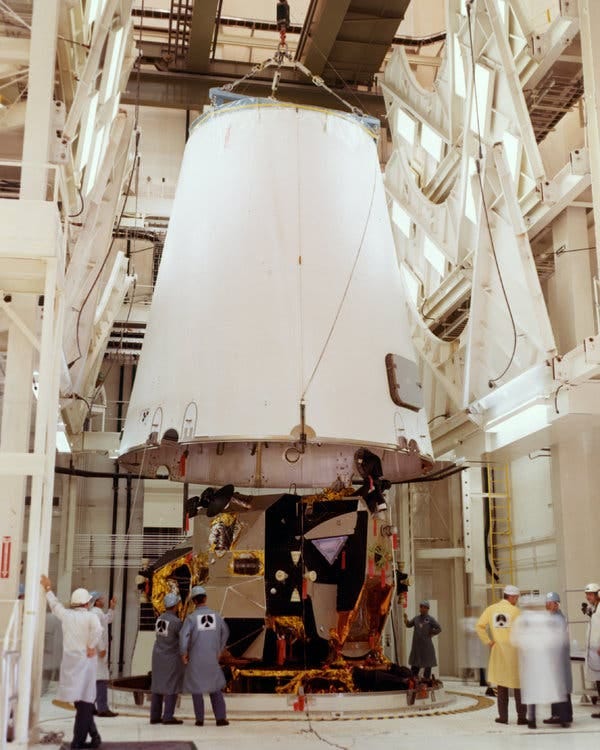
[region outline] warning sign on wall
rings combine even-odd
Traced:
[[[12,541],[11,536],[3,536],[2,540],[0,558],[0,579],[8,579],[10,572],[10,564]]]

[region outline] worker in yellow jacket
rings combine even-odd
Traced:
[[[518,660],[518,653],[510,638],[511,629],[521,612],[516,605],[520,594],[519,588],[508,584],[503,591],[503,599],[485,609],[476,625],[477,634],[482,642],[490,648],[488,668],[488,681],[497,686],[498,717],[495,722],[508,725],[508,702],[509,688],[513,688],[519,725],[527,725],[526,706],[521,701]]]

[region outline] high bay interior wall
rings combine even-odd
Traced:
[[[530,273],[512,282],[510,297],[517,319],[519,353],[512,362],[523,374],[512,371],[492,390],[487,384],[511,358],[510,328],[483,220],[481,224],[488,265],[476,268],[473,259],[453,257],[446,246],[449,231],[456,231],[450,203],[457,174],[467,177],[460,182],[464,205],[477,197],[477,177],[468,160],[477,158],[477,125],[465,131],[466,163],[446,146],[447,131],[433,119],[441,97],[456,124],[465,98],[443,74],[429,113],[410,103],[405,112],[415,124],[415,142],[395,131],[394,154],[387,170],[392,217],[398,238],[399,253],[409,287],[422,285],[421,310],[436,322],[412,312],[415,345],[420,353],[436,454],[473,459],[468,475],[483,497],[480,462],[510,466],[514,582],[525,590],[559,590],[571,620],[577,616],[581,587],[599,568],[593,531],[600,519],[594,498],[597,485],[598,416],[595,383],[598,365],[595,316],[596,258],[595,249],[594,212],[591,198],[599,145],[593,117],[582,117],[579,108],[566,114],[538,144],[543,175],[534,169],[536,136],[523,138],[525,120],[539,83],[579,37],[585,89],[591,102],[596,95],[598,62],[591,42],[597,9],[592,1],[579,3],[581,15],[564,2],[547,23],[538,21],[539,43],[532,47],[522,3],[477,3],[489,12],[476,44],[475,71],[480,80],[494,71],[485,106],[498,120],[489,122],[490,135],[506,115],[505,108],[519,100],[517,129],[506,128],[521,144],[508,159],[510,138],[503,138],[504,154],[487,151],[484,189],[499,238],[506,224],[518,227],[518,253],[529,245],[543,297],[518,290],[520,283],[531,284]],[[415,521],[408,507],[418,507],[419,544],[403,546],[414,580],[409,596],[435,598],[439,619],[456,614],[465,603],[484,600],[473,595],[488,591],[484,549],[472,550],[468,561],[465,526],[463,474],[429,490],[445,494],[436,505],[419,489],[400,488],[398,515],[403,530]],[[161,155],[146,153],[148,203],[145,208],[141,189],[136,199],[151,221],[160,224],[168,212],[168,181],[162,182],[166,152],[174,153],[172,164],[178,163],[185,138],[185,112],[141,112],[142,131],[151,137],[150,115],[176,123],[173,139],[161,139]],[[88,480],[79,480],[76,492],[82,514],[80,527],[69,526],[63,531],[72,542],[75,534],[113,533],[109,514],[87,507]],[[119,419],[117,402],[126,400],[135,364],[118,362],[106,375],[107,411]],[[560,358],[550,358],[552,367],[545,366],[548,344],[532,332],[532,298],[549,320]],[[468,82],[469,53],[468,21],[457,8],[449,22]],[[419,154],[429,203],[401,187],[402,157],[418,169]],[[27,330],[37,332],[35,306],[27,319],[19,310],[20,325],[3,307],[4,327],[33,345]],[[494,22],[509,32],[517,75],[511,75],[494,29]],[[3,225],[22,246],[24,226],[33,227],[30,210],[27,222],[13,214],[4,214]],[[75,447],[114,449],[114,436],[86,434]],[[76,560],[58,575],[64,592],[76,576],[88,583],[86,572]],[[42,452],[17,464],[25,475],[39,475]],[[471,536],[480,546],[485,536],[483,513],[471,517]],[[440,640],[442,668],[452,671],[452,641]],[[15,471],[15,450],[3,444],[5,477]],[[460,326],[467,309],[477,323],[479,340]],[[464,528],[448,527],[448,507],[457,504]],[[444,580],[448,557],[456,571],[441,592],[435,580]],[[491,355],[484,345],[499,329],[502,342]],[[476,273],[485,273],[478,300],[470,292]],[[511,200],[510,180],[501,168],[508,161],[508,175],[520,174]],[[395,62],[386,78],[392,101],[397,102],[392,77]],[[103,504],[111,497],[111,479],[102,483]],[[88,456],[84,464],[100,469],[104,458]],[[131,322],[143,321],[143,308],[134,304]],[[63,563],[53,553],[50,570],[58,574]],[[35,576],[31,576],[31,607],[37,593]],[[3,287],[11,290],[9,259]],[[8,375],[17,360],[7,367],[5,394],[10,392]],[[573,636],[581,641],[580,625],[573,624]],[[68,212],[76,213],[76,191]],[[153,252],[138,252],[138,262]],[[106,247],[100,249],[96,262],[101,262]],[[401,72],[408,94],[412,89]],[[501,179],[495,182],[492,163]],[[138,236],[132,249],[141,250]],[[126,251],[127,237],[118,245]],[[74,455],[75,466],[85,461]],[[30,495],[40,497],[37,485]],[[54,459],[52,445],[46,451]]]

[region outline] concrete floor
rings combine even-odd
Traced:
[[[590,717],[597,708],[574,695],[574,722],[569,729],[546,727],[540,720],[549,715],[543,706],[538,709],[538,730],[516,725],[512,698],[509,711],[511,724],[504,726],[495,724],[496,710],[489,700],[480,700],[484,689],[443,678],[445,689],[454,693],[455,701],[437,714],[431,712],[391,719],[377,719],[322,721],[261,720],[233,719],[228,727],[216,727],[209,708],[206,715],[204,727],[198,729],[190,719],[180,726],[150,725],[147,717],[119,715],[115,718],[97,719],[97,725],[103,740],[112,742],[132,740],[193,740],[198,747],[239,746],[241,750],[314,750],[332,747],[341,750],[396,750],[412,741],[449,750],[480,750],[483,744],[487,750],[529,750],[541,748],[545,750],[562,750],[567,746],[572,750],[597,750],[600,721]],[[40,729],[42,744],[30,746],[42,750],[60,742],[58,735],[51,737],[50,733],[64,733],[64,740],[70,744],[72,736],[73,712],[54,706],[51,692],[42,698]]]

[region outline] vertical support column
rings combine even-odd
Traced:
[[[34,368],[34,347],[18,325],[14,322],[10,322],[8,330],[8,341],[0,440],[0,452],[27,453],[29,448],[33,391],[31,375]],[[20,566],[22,555],[23,522],[25,510],[25,476],[5,476],[0,483],[0,505],[3,509],[2,537],[10,537],[10,562],[8,570],[8,578],[0,578],[0,599],[16,599],[20,575]],[[12,299],[11,307],[22,323],[31,331],[35,330],[35,303],[29,296]]]
[[[39,555],[34,558],[38,566],[33,572],[33,581],[37,584],[42,573],[47,572],[50,552],[55,469],[57,418],[59,405],[59,391],[62,351],[62,339],[64,316],[64,296],[60,293],[56,296],[58,263],[55,258],[47,263],[46,280],[44,299],[44,317],[42,329],[42,347],[40,355],[40,395],[38,403],[38,410],[44,410],[38,423],[36,414],[36,425],[35,450],[44,452],[44,472],[41,478],[41,523],[38,531],[39,545]],[[37,732],[40,708],[44,643],[45,601],[38,585],[38,600],[42,601],[40,616],[35,624],[35,644],[32,652],[30,707],[30,728]],[[32,489],[32,507],[34,500],[34,494]],[[42,391],[43,386],[47,392]],[[38,442],[38,429],[40,433]]]
[[[398,494],[400,526],[400,558],[404,563],[404,570],[409,576],[412,585],[408,588],[406,613],[415,612],[415,567],[413,537],[410,495],[411,497],[411,485],[400,485]],[[403,661],[407,660],[410,650],[411,634],[402,622],[401,628],[403,634],[400,640],[400,655]]]
[[[463,635],[461,625],[465,612],[466,597],[465,574],[466,550],[463,556],[454,556],[450,562],[452,569],[451,573],[450,604],[448,608],[451,613],[452,624],[446,620],[448,631],[453,633],[450,653],[442,654],[440,644],[438,661],[442,664],[441,657],[443,656],[447,665],[453,667],[454,674],[458,675],[461,664],[459,656]],[[464,527],[462,513],[462,489],[460,475],[443,480],[449,504],[449,516],[451,523],[451,547],[460,549],[461,539],[464,545]],[[442,641],[448,650],[448,642],[447,638]]]
[[[39,454],[52,449],[51,456],[45,456],[44,473],[33,476],[29,525],[27,567],[23,622],[21,656],[19,666],[19,695],[16,720],[15,745],[20,748],[28,747],[29,714],[32,695],[32,673],[36,640],[41,641],[44,610],[39,582],[39,575],[42,563],[47,566],[51,518],[53,478],[54,444],[48,445],[49,413],[54,407],[54,422],[56,418],[57,380],[53,375],[53,362],[58,360],[59,339],[54,338],[54,293],[56,285],[56,263],[49,261],[47,266],[40,357],[40,390],[36,417],[35,452]],[[57,34],[60,0],[39,0],[33,4],[28,85],[28,101],[26,113],[20,198],[39,202],[47,199],[47,163],[50,147]],[[29,376],[22,378],[30,389]],[[48,490],[43,494],[45,476]],[[52,469],[52,476],[48,480],[48,467]],[[41,506],[50,502],[49,510]],[[39,703],[39,679],[38,694],[34,702]],[[40,556],[45,552],[45,562]]]
[[[486,550],[485,527],[485,515],[481,468],[477,466],[461,472],[461,488],[463,500],[463,527],[466,535],[468,527],[470,535],[469,551],[467,560],[467,548],[465,543],[465,562],[468,579],[468,604],[481,610],[487,606]]]
[[[470,475],[469,470],[465,470],[461,475],[461,490],[462,512],[463,536],[464,558],[464,572],[468,574],[473,574],[473,561],[472,557],[473,553],[472,548],[473,545],[471,511],[472,505],[470,493]]]
[[[595,0],[579,0],[580,32],[584,77],[587,141],[590,158],[592,185],[594,219],[596,240],[592,244],[598,247],[600,228],[600,50],[596,53],[598,30],[600,26],[600,4]],[[600,262],[600,254],[597,254],[598,262]],[[597,267],[596,275],[600,275]]]
[[[21,178],[20,198],[30,200],[46,200],[48,175],[47,165],[51,141],[51,125],[54,108],[53,95],[57,36],[60,0],[34,0],[31,31],[28,90],[23,151],[23,163]]]
[[[557,338],[558,350],[563,353],[573,349],[587,337],[595,334],[594,303],[592,292],[592,271],[589,251],[568,252],[577,248],[585,248],[589,246],[586,212],[584,208],[570,207],[561,213],[552,226],[553,244],[556,249],[564,247],[565,251],[557,255],[555,263],[556,271],[548,286],[549,292],[549,308]]]
[[[597,489],[600,482],[600,466],[597,453],[600,449],[600,436],[597,430],[584,430],[573,428],[570,432],[565,428],[561,433],[560,443],[552,447],[552,490],[556,531],[558,571],[561,577],[557,584],[559,590],[568,593],[562,607],[575,622],[571,624],[571,637],[581,644],[585,642],[585,623],[580,615],[580,605],[584,598],[582,590],[587,582],[597,580],[600,567],[600,549],[597,543],[596,532],[600,524],[600,506],[597,500]]]
[[[49,554],[52,513],[57,414],[63,313],[61,296],[55,310],[55,293],[57,281],[57,259],[49,259],[46,264],[46,274],[39,368],[39,391],[35,423],[34,454],[44,457],[43,471],[32,476],[31,501],[29,520],[25,599],[23,619],[21,656],[19,666],[19,696],[15,731],[17,746],[26,747],[29,737],[29,726],[36,727],[41,685],[41,660],[43,649],[43,628],[45,616],[44,600],[39,583],[41,571],[47,570]]]

